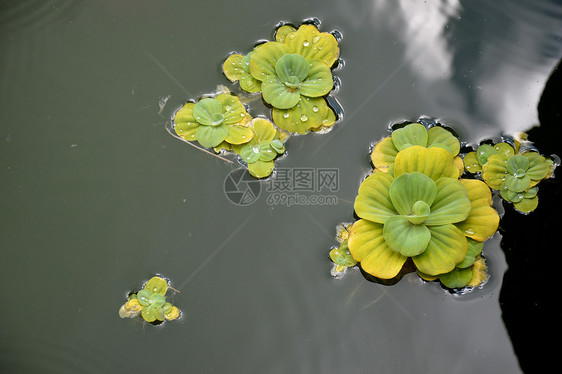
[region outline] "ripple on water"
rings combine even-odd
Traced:
[[[3,337],[0,347],[3,354],[1,359],[3,372],[40,373],[106,373],[127,372],[122,359],[108,355],[107,347],[97,346],[94,342],[80,341],[67,341],[62,345],[50,340],[40,339],[21,341],[21,338],[7,339]]]

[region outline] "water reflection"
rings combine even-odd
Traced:
[[[562,30],[559,26],[562,5],[555,1],[545,1],[539,6],[534,2],[527,1],[519,2],[503,1],[491,3],[479,1],[461,2],[454,0],[428,1],[400,0],[398,8],[386,1],[374,0],[375,11],[385,14],[388,26],[393,28],[405,45],[405,54],[415,78],[416,89],[433,93],[427,97],[436,106],[437,116],[447,115],[464,123],[466,135],[473,143],[485,137],[497,135],[498,130],[508,133],[524,131],[537,121],[535,108],[546,79],[562,52]]]
[[[17,1],[2,1],[0,4],[0,30],[5,34],[17,30],[18,32],[33,33],[39,32],[48,27],[52,27],[56,23],[62,23],[71,21],[79,11],[82,6],[79,1],[65,0],[52,0],[48,1],[38,0],[19,0]]]
[[[354,0],[261,2],[199,2],[195,18],[192,2],[176,0],[161,6],[160,2],[107,2],[103,7],[82,1],[3,1],[0,25],[0,75],[1,161],[2,244],[8,249],[1,263],[3,276],[24,292],[5,294],[4,312],[11,320],[2,326],[2,352],[10,357],[1,363],[14,371],[48,371],[43,368],[71,367],[68,372],[124,372],[132,361],[146,372],[162,370],[201,372],[334,373],[365,372],[517,372],[516,360],[503,327],[497,299],[506,262],[496,239],[485,248],[493,277],[485,288],[459,298],[431,285],[412,282],[406,277],[390,288],[368,282],[356,271],[337,282],[330,279],[327,251],[334,241],[319,228],[331,231],[340,220],[351,220],[360,175],[369,172],[367,145],[388,134],[386,124],[425,116],[454,118],[459,125],[445,120],[465,139],[494,135],[507,124],[527,128],[533,123],[537,89],[550,63],[560,52],[559,30],[551,23],[561,14],[554,2],[466,2]],[[267,34],[281,18],[297,23],[306,16],[319,16],[326,28],[342,30],[345,67],[337,72],[343,82],[338,97],[347,114],[329,135],[300,137],[291,142],[291,157],[282,160],[282,167],[337,167],[342,174],[337,206],[267,207],[263,198],[249,207],[234,206],[223,195],[223,181],[230,170],[237,167],[192,150],[165,133],[160,122],[158,99],[172,94],[161,115],[226,80],[217,67],[221,56]],[[182,289],[176,300],[188,316],[176,324],[157,328],[119,319],[114,310],[122,304],[123,288],[155,271],[166,273]],[[26,291],[35,294],[37,308],[20,308]],[[536,292],[532,279],[524,294]],[[554,219],[548,227],[553,232],[558,221]],[[518,318],[513,325],[529,322]]]
[[[562,179],[559,173],[555,173],[555,178],[541,182],[539,186],[539,204],[537,209],[527,216],[523,216],[507,208],[499,228],[504,232],[502,245],[509,268],[504,277],[504,282],[499,298],[502,309],[502,316],[512,341],[521,366],[525,372],[536,372],[538,360],[545,366],[556,365],[557,354],[556,347],[544,337],[549,335],[558,336],[561,331],[558,321],[562,318],[562,312],[558,305],[558,298],[550,286],[559,283],[559,272],[545,263],[559,256],[559,237],[559,216],[562,206],[560,199],[562,192]],[[553,72],[540,99],[539,110],[540,125],[529,131],[529,136],[540,150],[547,153],[562,154],[560,142],[562,138],[560,97],[562,97],[562,77],[561,62]]]

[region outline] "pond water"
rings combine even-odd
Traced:
[[[452,127],[467,143],[527,130],[539,124],[537,105],[547,81],[562,54],[562,4],[558,1],[358,1],[171,1],[0,1],[0,230],[3,321],[0,330],[0,369],[7,373],[121,373],[144,372],[219,373],[522,373],[523,352],[514,343],[501,315],[517,315],[517,309],[504,310],[499,299],[507,266],[500,232],[484,244],[491,279],[482,288],[465,295],[454,295],[409,273],[392,287],[370,282],[356,269],[337,281],[330,276],[329,248],[335,245],[335,224],[353,220],[353,202],[362,179],[370,170],[368,147],[387,134],[390,124],[429,115]],[[321,20],[320,31],[340,31],[343,66],[333,73],[342,82],[335,96],[345,112],[331,133],[292,137],[287,145],[288,155],[275,163],[278,169],[337,170],[338,183],[334,191],[315,191],[323,203],[275,204],[268,180],[259,183],[259,196],[250,204],[236,206],[225,192],[225,178],[240,167],[205,154],[170,136],[164,129],[172,114],[186,101],[214,91],[219,84],[240,92],[219,70],[229,51],[248,52],[259,39],[269,39],[280,20],[297,24],[311,16]],[[155,273],[166,275],[178,291],[172,300],[184,313],[180,320],[153,327],[139,319],[120,319],[117,312],[128,293]],[[532,213],[521,222],[539,222]],[[291,190],[308,198],[314,193]]]

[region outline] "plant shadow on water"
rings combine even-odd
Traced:
[[[561,331],[559,321],[562,316],[562,312],[557,302],[558,297],[551,288],[559,282],[559,274],[556,268],[550,263],[559,253],[560,238],[557,232],[560,228],[559,216],[562,208],[560,198],[562,191],[559,172],[552,180],[548,180],[541,184],[541,201],[536,211],[523,216],[511,208],[507,208],[500,224],[500,230],[503,236],[501,246],[505,254],[508,268],[504,276],[499,298],[503,318],[521,367],[526,372],[536,372],[538,361],[548,368],[547,362],[556,365],[557,355],[557,347],[548,342],[547,335],[558,336]],[[562,113],[560,102],[562,95],[562,60],[552,73],[545,87],[538,106],[540,127],[535,127],[527,133],[537,147],[546,154],[562,155],[561,139]]]

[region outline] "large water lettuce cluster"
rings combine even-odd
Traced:
[[[277,29],[274,40],[257,45],[254,49],[245,55],[233,53],[224,61],[223,70],[226,77],[233,82],[238,81],[242,89],[251,93],[261,92],[263,100],[272,107],[272,117],[275,124],[279,127],[292,133],[304,134],[310,131],[319,131],[330,127],[336,122],[336,115],[327,103],[325,98],[335,86],[331,71],[339,56],[338,42],[333,34],[319,31],[314,24],[302,24],[298,29],[290,25],[284,25]]]
[[[459,154],[461,146],[456,136],[446,128],[438,125],[427,127],[419,123],[411,123],[393,130],[392,134],[374,145],[371,155],[374,171],[361,183],[354,205],[355,214],[359,219],[348,227],[349,235],[329,254],[334,264],[333,275],[338,275],[357,262],[365,272],[378,279],[394,279],[406,268],[413,267],[424,280],[438,280],[448,288],[476,287],[486,280],[486,265],[481,254],[485,241],[497,232],[500,216],[493,206],[492,189],[501,191],[499,196],[515,205],[520,211],[529,211],[528,206],[536,207],[536,183],[552,174],[552,162],[537,153],[526,151],[516,155],[514,148],[504,145],[480,146],[477,151],[466,154],[463,161]],[[481,172],[482,180],[474,177],[464,171]]]
[[[198,142],[202,147],[226,154],[233,153],[247,166],[251,175],[257,178],[266,178],[274,171],[274,160],[285,152],[285,143],[291,134],[305,134],[311,131],[325,131],[333,126],[337,117],[333,109],[328,105],[327,97],[334,87],[332,69],[339,57],[338,41],[333,34],[319,31],[317,25],[305,23],[298,28],[288,25],[282,25],[276,30],[274,40],[262,43],[246,54],[231,53],[222,65],[224,75],[232,82],[238,82],[241,89],[251,94],[260,94],[266,104],[271,107],[271,119],[252,117],[239,97],[224,89],[216,93],[207,95],[197,101],[189,101],[173,115],[173,128],[177,136],[188,142]]]

